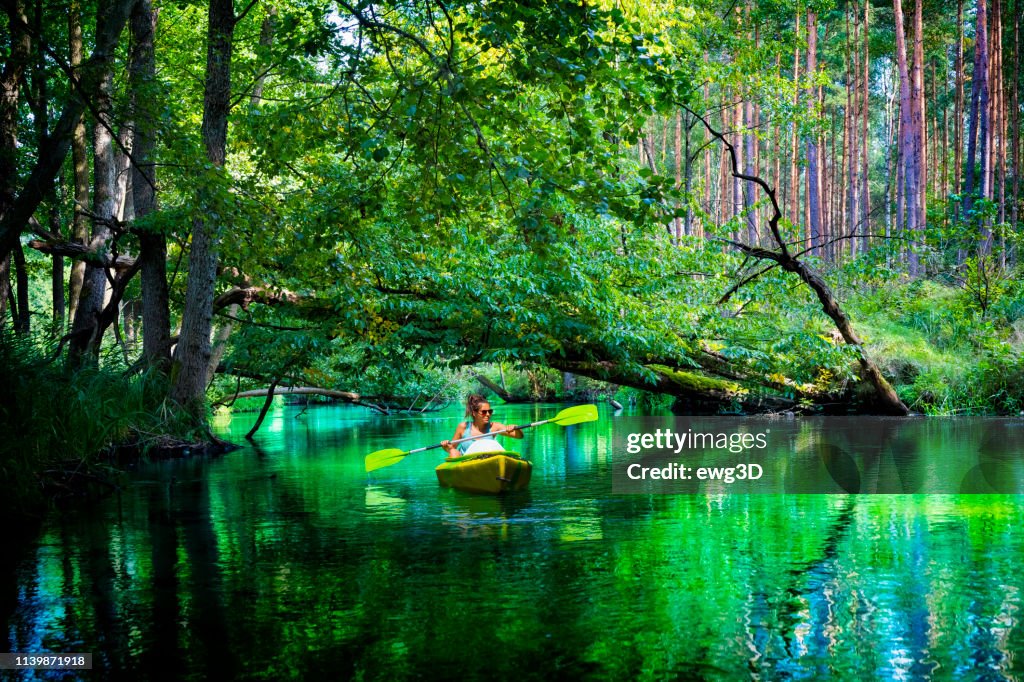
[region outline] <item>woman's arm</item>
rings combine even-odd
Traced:
[[[441,446],[447,451],[450,457],[456,457],[460,454],[457,446],[452,444],[451,441],[462,438],[465,430],[465,423],[460,423],[455,432],[451,440],[446,440],[441,442]]]
[[[522,439],[524,436],[522,429],[519,425],[504,425],[499,423],[495,423],[491,425],[493,431],[502,431],[506,429],[511,429],[508,431],[499,435],[503,435],[518,439]]]

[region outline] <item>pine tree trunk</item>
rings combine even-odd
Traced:
[[[982,151],[980,156],[985,157],[984,135],[981,131],[987,118],[988,99],[987,88],[987,76],[988,64],[986,0],[979,0],[976,22],[974,69],[972,80],[971,108],[967,146],[967,159],[964,171],[965,177],[964,206],[965,217],[969,218],[973,205],[973,197],[977,159],[977,150],[980,134]]]
[[[906,212],[905,193],[906,185],[904,175],[905,166],[903,159],[903,123],[902,100],[897,105],[897,115],[895,125],[895,132],[896,136],[894,148],[895,152],[896,175],[895,190],[895,207],[896,219],[893,227],[895,233],[902,234],[906,228]]]
[[[910,239],[914,239],[917,228],[917,193],[915,181],[914,156],[914,111],[911,93],[911,79],[908,64],[904,18],[901,0],[894,0],[895,29],[897,62],[900,86],[900,174],[902,182],[898,182],[897,207],[897,222]],[[913,245],[908,245],[908,271],[911,276],[917,276],[918,264],[917,254]]]
[[[843,231],[843,235],[852,235],[855,229],[856,217],[858,213],[858,203],[856,174],[859,156],[855,132],[857,128],[855,98],[858,91],[855,74],[859,74],[859,55],[851,47],[851,29],[849,16],[853,9],[852,5],[845,13],[847,39],[846,44],[847,87],[846,98],[846,109],[844,117],[844,149],[845,157],[843,166],[847,189]],[[857,44],[856,24],[854,22],[852,40],[853,44]],[[855,240],[850,239],[850,254],[854,256]]]
[[[743,135],[744,151],[743,155],[744,161],[745,174],[753,175],[757,172],[754,166],[755,160],[754,135],[754,104],[748,100],[741,105],[744,118]],[[755,208],[755,186],[749,182],[743,182],[743,202],[747,226],[747,239],[749,244],[756,246],[759,242],[759,236],[758,217]]]
[[[977,49],[980,54],[978,59],[981,64],[981,72],[974,75],[980,81],[978,106],[979,114],[978,126],[980,171],[978,188],[980,201],[988,201],[991,197],[990,171],[991,167],[990,149],[992,148],[990,74],[989,44],[990,38],[985,0],[979,0],[977,39]],[[987,218],[979,221],[981,239],[980,254],[986,255],[990,254],[992,243],[990,222]]]
[[[807,190],[808,222],[811,246],[815,255],[824,256],[821,249],[822,243],[821,181],[818,153],[817,137],[813,134],[808,137],[807,144]],[[807,74],[809,79],[813,79],[817,69],[817,34],[816,13],[808,8],[807,15],[808,47],[807,62]],[[808,100],[808,107],[814,111],[816,101],[813,85]]]
[[[883,200],[886,211],[884,233],[887,243],[892,234],[893,224],[893,198],[892,194],[893,182],[893,167],[897,163],[895,146],[897,122],[897,116],[894,110],[894,93],[886,94],[886,136],[885,140],[886,160],[886,174]]]
[[[1016,231],[1020,229],[1020,210],[1021,147],[1020,108],[1019,88],[1021,77],[1020,31],[1021,17],[1020,0],[1015,0],[1014,25],[1014,70],[1012,104],[1011,108],[1013,133],[1012,138],[1012,153],[1013,185],[1011,209],[1011,230]],[[1016,251],[1011,253],[1011,265],[1016,265],[1015,261]]]
[[[746,184],[737,178],[733,178],[731,187],[732,215],[745,219],[743,192]],[[736,95],[740,100],[738,104],[732,108],[733,115],[732,130],[742,137],[742,132],[744,128],[744,118],[745,102],[742,98],[744,93],[737,91]],[[736,152],[738,156],[738,162],[742,168],[743,160],[743,146],[742,142],[736,146]],[[734,240],[739,240],[740,233],[738,226],[734,233]]]
[[[963,92],[964,88],[963,45],[964,40],[963,25],[963,0],[957,0],[957,38],[955,62],[955,88],[953,126],[954,165],[953,174],[953,181],[959,189],[963,160],[963,121],[964,109]],[[958,202],[953,202],[954,220],[959,221],[960,207]]]
[[[993,15],[995,22],[992,43],[994,47],[992,59],[993,65],[994,125],[993,161],[992,165],[993,185],[993,196],[997,206],[996,221],[1001,225],[1006,222],[1005,187],[1006,172],[1006,115],[1003,60],[1003,21],[1002,0],[993,0]],[[1005,239],[1005,231],[1001,229],[1001,244]],[[1005,249],[1001,249],[1000,258],[1005,258]]]
[[[926,120],[923,75],[923,43],[922,0],[916,0],[913,21],[914,38],[913,63],[911,74],[911,91],[913,170],[914,193],[913,198],[915,240],[921,242],[925,240],[926,219],[927,159],[925,134]],[[917,251],[912,251],[911,264],[914,274],[922,274]]]
[[[682,185],[681,169],[682,139],[682,113],[681,109],[677,109],[675,113],[674,148],[675,187],[678,192]],[[675,235],[676,243],[679,243],[683,230],[683,225],[682,218],[677,216],[674,221],[675,225]],[[689,202],[689,194],[688,189],[683,200]],[[689,233],[689,225],[687,224],[685,233]],[[675,207],[680,208],[679,203],[677,202]]]
[[[861,110],[862,124],[861,132],[862,136],[861,193],[862,212],[858,227],[862,235],[862,251],[866,252],[869,246],[870,220],[870,207],[871,203],[869,169],[870,162],[869,153],[869,108],[870,86],[869,12],[870,2],[865,0],[864,6],[863,29],[863,61],[862,106]]]
[[[789,206],[788,214],[792,224],[795,228],[801,225],[799,199],[800,193],[798,132],[796,122],[792,122],[790,166],[790,181],[787,195]],[[800,28],[801,24],[799,10],[797,8],[795,20],[795,29],[796,37],[794,44],[793,78],[794,88],[794,111],[798,111],[799,105],[800,50],[799,46]]]

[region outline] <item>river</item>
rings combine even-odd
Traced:
[[[439,488],[433,470],[439,450],[418,454],[367,476],[362,456],[383,447],[413,448],[449,437],[460,415],[455,409],[426,415],[381,417],[357,407],[278,407],[268,417],[252,446],[218,457],[142,465],[121,493],[90,509],[48,518],[37,540],[19,553],[12,583],[0,586],[15,605],[5,624],[6,652],[92,652],[92,672],[35,672],[40,679],[546,679],[561,677],[596,679],[773,679],[866,678],[1023,679],[1024,499],[1016,495],[612,495],[612,442],[618,420],[603,405],[601,421],[567,428],[540,426],[516,444],[536,464],[529,491],[498,498]],[[559,406],[497,406],[496,421],[521,423],[550,416]],[[244,413],[217,420],[220,434],[239,443],[256,415]],[[930,466],[946,457],[944,441],[932,439],[926,451]]]

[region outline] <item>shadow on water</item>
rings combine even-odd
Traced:
[[[93,653],[93,675],[98,679],[179,679],[197,674],[206,679],[233,679],[238,673],[237,655],[230,636],[217,542],[211,523],[208,483],[198,469],[178,471],[185,483],[174,478],[145,483],[135,501],[141,504],[129,511],[115,500],[106,524],[84,515],[63,515],[36,548],[36,561],[22,562],[20,580],[30,591],[22,594],[27,618],[19,619],[12,651],[80,651]],[[75,674],[52,672],[46,676],[53,679],[75,679]],[[135,514],[139,506],[145,515],[144,525],[138,526]]]
[[[141,667],[155,677],[159,672],[169,677],[178,677],[182,672],[183,653],[178,624],[181,617],[181,605],[179,601],[178,550],[178,531],[176,519],[171,507],[171,494],[169,486],[151,486],[147,495],[148,509],[148,522],[147,527],[151,540],[152,581],[153,597],[151,624],[148,639],[157,646],[148,647],[142,659]]]
[[[843,577],[837,565],[841,543],[848,534],[853,523],[857,497],[850,496],[844,500],[844,505],[830,525],[821,547],[820,556],[800,567],[794,568],[790,572],[793,582],[786,590],[786,598],[781,606],[783,617],[780,621],[781,631],[787,657],[796,660],[800,653],[794,649],[795,626],[799,624],[809,625],[815,655],[827,652],[829,642],[824,638],[824,631],[832,616],[830,600],[826,592],[841,581]],[[821,675],[835,674],[833,670],[818,670]]]

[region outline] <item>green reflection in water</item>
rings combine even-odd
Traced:
[[[454,677],[531,679],[558,676],[601,678],[879,678],[1012,679],[1024,676],[1021,618],[1023,507],[1015,496],[613,496],[610,492],[614,416],[570,429],[540,428],[514,444],[536,463],[530,490],[508,497],[475,496],[438,487],[433,471],[437,452],[419,454],[368,476],[362,466],[364,454],[385,447],[411,448],[450,437],[459,413],[383,419],[353,408],[277,409],[261,431],[258,445],[217,459],[161,463],[145,467],[124,494],[95,512],[51,520],[5,590],[16,592],[16,607],[6,625],[7,651],[92,651],[96,668],[87,679],[249,679]],[[921,474],[983,434],[931,427],[919,446]],[[522,423],[550,415],[557,407],[502,407],[497,419]],[[237,441],[255,417],[243,413],[220,427]]]

